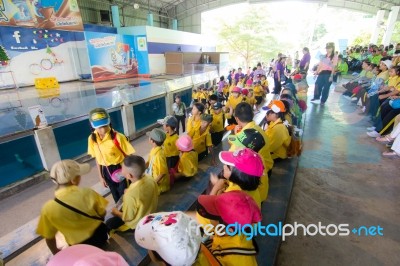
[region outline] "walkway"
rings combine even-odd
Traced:
[[[400,198],[400,160],[382,158],[381,154],[387,148],[366,135],[366,129],[370,124],[365,116],[358,115],[359,109],[338,93],[332,90],[326,106],[322,106],[309,103],[304,134],[304,151],[299,161],[299,166],[297,171],[286,223],[318,224],[319,221],[323,225],[344,223],[349,225],[349,230],[363,226],[382,226],[384,236],[359,236],[350,231],[350,236],[304,236],[300,234],[296,237],[290,237],[282,243],[277,265],[400,265],[400,210],[399,206]],[[310,89],[309,99],[313,98]]]

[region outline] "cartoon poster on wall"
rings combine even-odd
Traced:
[[[83,24],[77,0],[0,0],[0,26],[12,26],[29,27],[49,29],[69,30],[72,31],[83,31]]]
[[[94,32],[85,32],[86,39],[89,55],[89,59],[92,72],[92,77],[94,81],[103,81],[113,79],[129,78],[136,77],[141,74],[148,74],[148,57],[139,56],[137,49],[135,46],[135,41],[134,36],[123,35]]]

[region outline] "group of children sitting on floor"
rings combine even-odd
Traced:
[[[395,50],[393,49],[388,51],[384,57],[380,52],[377,56],[379,49],[377,46],[371,45],[368,51],[369,55],[362,62],[362,71],[354,78],[343,85],[345,91],[344,96],[361,105],[361,111],[360,115],[369,115],[373,124],[368,130],[367,135],[374,138],[379,142],[384,143],[389,147],[391,147],[393,151],[382,153],[386,157],[399,157],[400,152],[398,144],[394,145],[394,141],[397,137],[398,133],[397,125],[400,118],[400,81],[400,43],[398,43]]]
[[[224,82],[222,89],[210,94],[201,89],[202,96],[194,99],[190,115],[186,123],[186,133],[177,132],[178,120],[172,115],[158,121],[163,127],[154,129],[147,133],[149,144],[151,148],[147,161],[134,154],[135,150],[125,136],[112,128],[109,114],[102,108],[96,108],[88,114],[93,131],[88,140],[88,154],[94,158],[101,183],[110,189],[116,205],[111,211],[111,217],[104,222],[108,201],[91,189],[79,187],[80,177],[90,171],[90,165],[64,159],[53,166],[50,173],[51,178],[57,185],[55,199],[47,202],[42,209],[36,233],[43,237],[54,256],[50,262],[63,266],[62,260],[71,259],[69,248],[62,251],[57,245],[56,233],[61,232],[69,246],[78,245],[89,245],[104,248],[109,235],[116,231],[135,231],[136,242],[148,250],[153,261],[169,265],[256,265],[257,246],[254,239],[246,239],[246,235],[214,234],[211,238],[201,234],[196,228],[201,225],[235,224],[250,225],[261,221],[261,204],[267,199],[269,183],[274,163],[288,158],[288,152],[305,108],[297,97],[296,84],[288,83],[276,98],[262,109],[267,111],[261,127],[254,121],[254,110],[260,109],[269,84],[259,76],[256,81],[247,82],[241,77],[238,83],[245,86],[235,86],[228,91]],[[209,193],[198,198],[195,212],[180,212],[156,213],[160,193],[173,189],[174,183],[190,179],[197,175],[199,161],[211,154],[211,163],[214,163],[214,148],[220,144],[226,131],[231,131],[228,137],[230,150],[220,152],[218,156],[223,165],[221,173],[211,173]],[[118,256],[118,254],[91,249],[101,257]],[[261,100],[252,99],[261,95]],[[175,101],[181,101],[179,95]]]

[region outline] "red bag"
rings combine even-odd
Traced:
[[[354,94],[358,94],[359,90],[360,92],[361,86],[358,86],[354,88],[352,92]]]

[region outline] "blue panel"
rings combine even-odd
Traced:
[[[163,97],[162,97],[137,105],[133,107],[134,112],[135,122],[136,131],[140,130],[153,124],[156,123],[157,119],[165,118],[166,114],[165,98]]]
[[[88,120],[84,120],[72,124],[59,127],[54,129],[55,138],[60,152],[61,159],[71,159],[83,155],[87,152],[88,144],[88,138],[91,132],[91,128],[90,124]],[[110,113],[111,120],[113,128],[119,132],[123,132],[123,128],[121,115],[120,111],[115,111]]]
[[[84,24],[84,31],[100,32],[107,33],[117,33],[117,28],[106,26],[101,26],[94,24]]]
[[[43,169],[39,153],[37,149],[35,141],[33,136],[28,136],[8,142],[0,144],[0,156],[1,160],[0,169],[0,188],[10,184],[23,179],[26,177],[31,176],[43,170]]]
[[[62,126],[54,129],[55,138],[60,152],[61,159],[71,159],[77,157],[86,153],[88,145],[88,138],[91,132],[91,128],[90,124],[88,120],[84,120],[79,122],[68,125]]]
[[[180,95],[181,96],[181,100],[185,103],[186,107],[189,107],[192,100],[192,90],[191,88],[177,93],[175,93],[173,94],[173,98],[174,100],[176,95]]]

